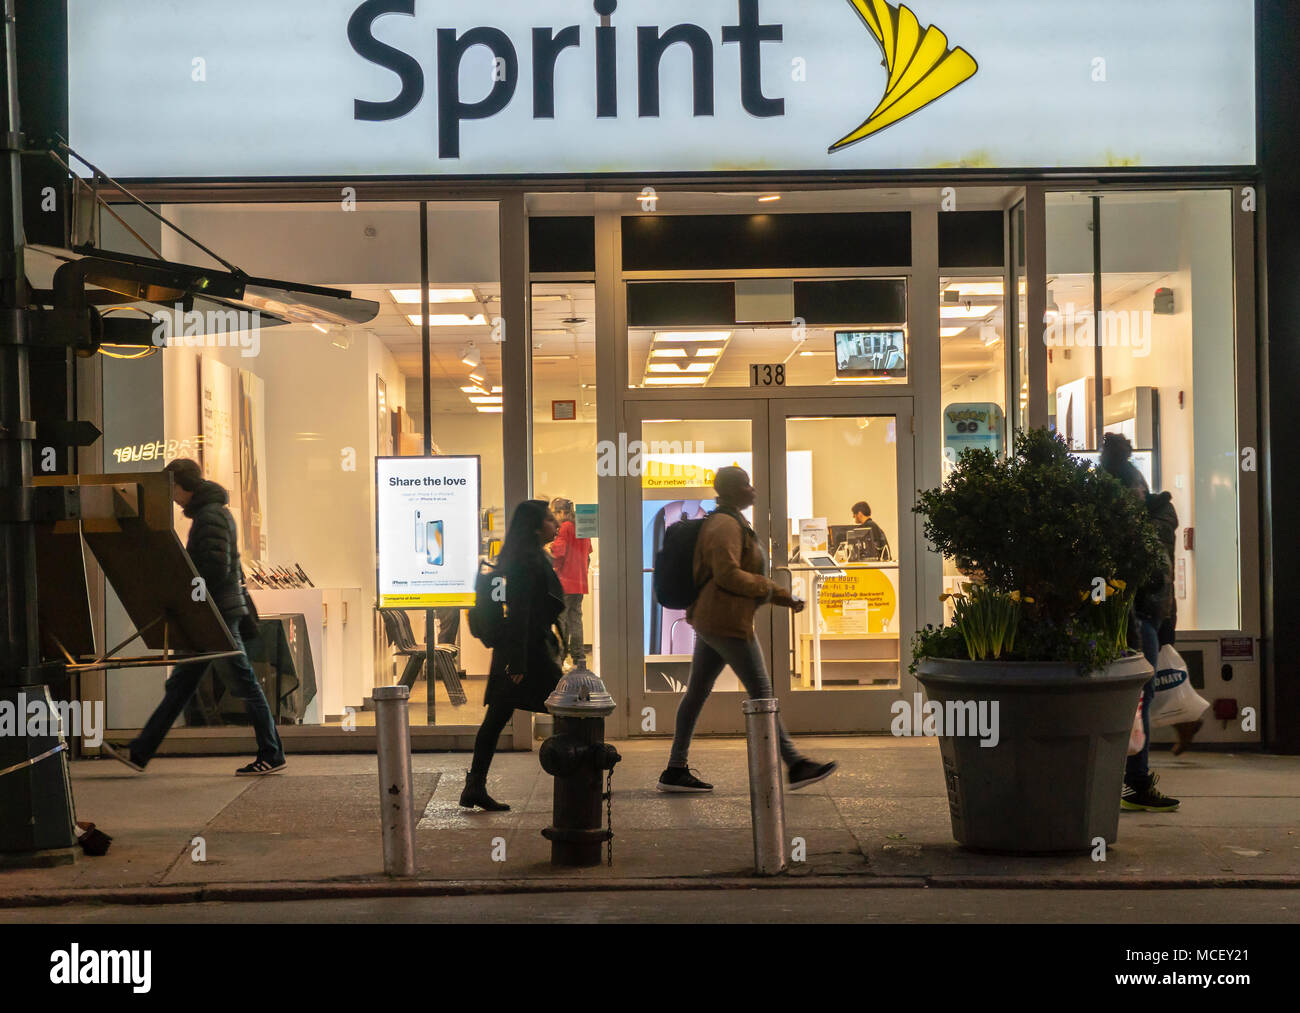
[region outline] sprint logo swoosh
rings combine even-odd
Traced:
[[[978,65],[973,57],[961,47],[950,48],[946,34],[932,25],[923,30],[915,14],[905,5],[893,5],[883,0],[848,0],[882,47],[888,78],[885,93],[879,104],[863,124],[830,147],[830,154],[843,149],[897,123],[952,91],[976,74]]]

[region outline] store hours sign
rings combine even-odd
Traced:
[[[112,175],[129,178],[214,178],[576,174],[683,172],[901,170],[967,166],[980,168],[1246,166],[1255,162],[1255,44],[1252,0],[1144,0],[1138,17],[1130,0],[1093,0],[1088,5],[1034,0],[561,0],[450,2],[444,0],[68,0],[70,143]]]
[[[406,457],[376,459],[376,506],[379,606],[385,608],[469,607],[475,603],[475,585],[480,559],[480,457]]]

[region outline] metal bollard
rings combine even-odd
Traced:
[[[756,874],[766,876],[779,874],[787,870],[784,807],[777,727],[778,699],[749,699],[741,703],[746,722],[749,777]]]
[[[397,877],[411,877],[415,876],[413,794],[410,735],[407,707],[410,688],[399,686],[375,687],[373,694],[375,705],[384,869],[386,875]]]

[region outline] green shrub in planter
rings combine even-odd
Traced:
[[[966,451],[942,488],[921,494],[917,506],[928,540],[971,578],[955,598],[955,622],[940,628],[928,627],[915,637],[913,669],[930,697],[926,707],[957,715],[970,708],[993,717],[995,733],[986,742],[948,724],[939,737],[954,838],[969,848],[1026,853],[1080,851],[1116,840],[1124,760],[1140,688],[1152,673],[1144,657],[1126,649],[1135,592],[1160,574],[1163,551],[1143,505],[1116,480],[1072,458],[1065,444],[1044,430],[1022,434],[1009,461],[985,451]]]
[[[1073,458],[1064,442],[1044,429],[1022,433],[1009,460],[985,450],[966,450],[942,488],[921,493],[915,511],[925,517],[924,532],[931,544],[975,580],[958,599],[959,624],[920,632],[914,644],[914,657],[992,659],[1075,663],[1087,671],[1103,669],[1126,651],[1129,605],[1137,589],[1158,576],[1163,559],[1160,543],[1143,505],[1114,478]],[[1009,625],[1012,634],[995,653],[975,652],[961,631],[976,632],[986,612]]]

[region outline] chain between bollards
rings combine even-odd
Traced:
[[[375,704],[382,837],[385,874],[394,877],[413,877],[415,873],[413,790],[411,763],[411,748],[408,712],[409,688],[400,686],[376,687],[372,694]]]
[[[741,703],[746,723],[750,791],[756,874],[762,876],[778,875],[787,869],[784,805],[777,725],[779,702],[775,699],[750,699]]]

